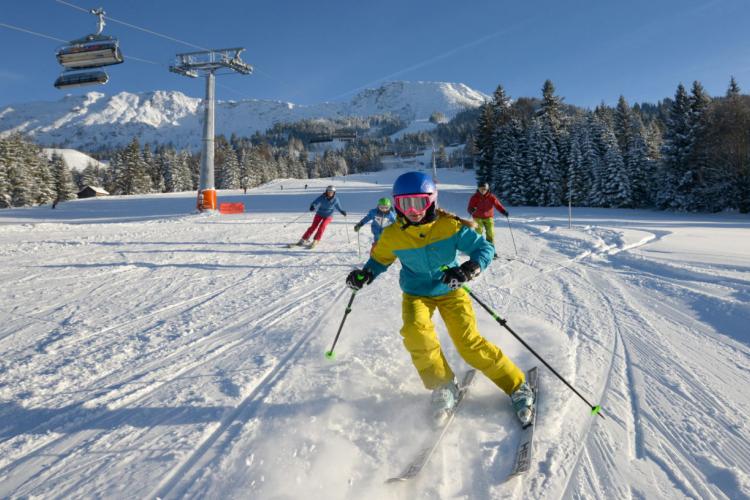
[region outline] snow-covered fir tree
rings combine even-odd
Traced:
[[[606,207],[622,208],[633,206],[631,181],[627,170],[613,129],[603,124],[600,130],[601,134],[600,143],[603,149],[602,164],[598,174],[602,176],[599,183],[602,188],[602,205]]]
[[[567,180],[567,201],[576,206],[584,204],[588,196],[588,183],[590,176],[590,168],[584,161],[583,149],[585,144],[590,150],[591,143],[587,127],[582,117],[571,125],[571,129],[568,138],[569,144],[567,150],[568,157],[567,162],[568,169]]]
[[[224,189],[239,189],[241,185],[240,167],[236,152],[231,145],[227,145],[221,156],[221,166],[219,170],[220,176],[217,180],[217,187]]]
[[[705,183],[705,173],[708,168],[708,154],[705,142],[708,123],[707,112],[711,99],[699,81],[695,81],[691,89],[689,121],[691,142],[687,167],[679,179],[676,187],[679,209],[689,211],[706,210],[707,187]]]
[[[630,179],[632,198],[632,207],[646,207],[652,205],[651,191],[654,180],[654,162],[650,160],[648,147],[645,136],[645,128],[640,117],[634,113],[630,115],[629,131],[627,138],[626,148],[623,155],[627,174]]]
[[[662,148],[662,159],[658,182],[659,188],[655,200],[657,207],[662,208],[680,209],[681,203],[677,196],[677,191],[676,187],[688,169],[688,160],[691,154],[692,140],[690,118],[690,100],[687,92],[683,85],[679,84],[673,101],[669,109]]]
[[[61,202],[77,198],[76,197],[76,189],[73,183],[71,172],[63,157],[58,155],[53,155],[52,160],[52,165],[54,193],[53,192],[54,200]]]
[[[494,109],[492,103],[486,103],[482,108],[477,127],[474,143],[476,151],[476,177],[478,182],[487,182],[492,184],[493,167],[495,159],[495,134],[496,122]]]
[[[544,181],[541,179],[539,167],[545,160],[542,147],[543,139],[542,123],[537,119],[533,119],[530,123],[526,130],[526,146],[527,150],[524,159],[523,179],[524,193],[524,197],[529,205],[537,205],[542,195],[544,188]]]
[[[138,140],[134,138],[131,142],[118,157],[115,180],[115,193],[128,195],[133,194],[142,194],[151,192],[152,184],[152,180],[148,173],[141,151]]]
[[[9,176],[9,162],[6,158],[6,146],[7,141],[3,140],[0,140],[0,208],[10,208],[12,205],[12,191]]]

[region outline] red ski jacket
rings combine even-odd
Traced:
[[[477,190],[474,195],[470,198],[468,206],[468,211],[474,218],[490,218],[494,216],[494,212],[493,207],[498,209],[501,214],[507,216],[508,212],[495,195],[488,191],[487,193],[483,195]]]

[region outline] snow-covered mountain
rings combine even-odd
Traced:
[[[61,156],[69,168],[76,171],[82,171],[90,165],[93,165],[102,168],[107,168],[109,164],[97,160],[79,151],[72,149],[44,148],[43,153],[48,159],[52,159],[54,155]]]
[[[178,91],[156,91],[136,94],[124,92],[111,96],[98,92],[90,92],[83,95],[68,95],[58,101],[33,102],[10,105],[0,109],[0,137],[15,132],[27,134],[43,145],[60,144],[82,150],[96,150],[104,144],[110,146],[123,145],[137,135],[141,142],[172,143],[180,147],[199,148],[201,141],[201,98],[190,97]],[[319,118],[363,117],[389,113],[399,116],[408,123],[426,119],[435,111],[451,116],[463,109],[479,106],[489,97],[462,84],[435,82],[390,82],[376,89],[367,89],[357,94],[350,101],[303,105],[267,100],[218,101],[216,108],[216,130],[219,134],[248,136],[257,131],[264,131],[277,123]]]

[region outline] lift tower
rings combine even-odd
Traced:
[[[196,78],[202,74],[206,76],[206,94],[204,106],[204,112],[203,147],[197,203],[198,211],[216,210],[217,205],[214,177],[215,98],[215,80],[216,72],[220,69],[226,69],[246,75],[251,74],[253,70],[252,66],[241,60],[240,56],[245,48],[229,48],[177,54],[175,64],[169,67],[170,71],[187,77]]]

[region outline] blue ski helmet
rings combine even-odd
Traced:
[[[414,224],[423,224],[435,220],[437,204],[437,187],[430,176],[421,172],[408,172],[398,177],[394,183],[393,188],[393,194],[395,202],[395,208],[397,213],[409,219]],[[420,213],[424,216],[418,223],[409,217],[413,217],[412,213]]]
[[[398,177],[394,183],[393,188],[393,197],[408,194],[437,194],[437,187],[430,176],[422,172],[408,172]]]

